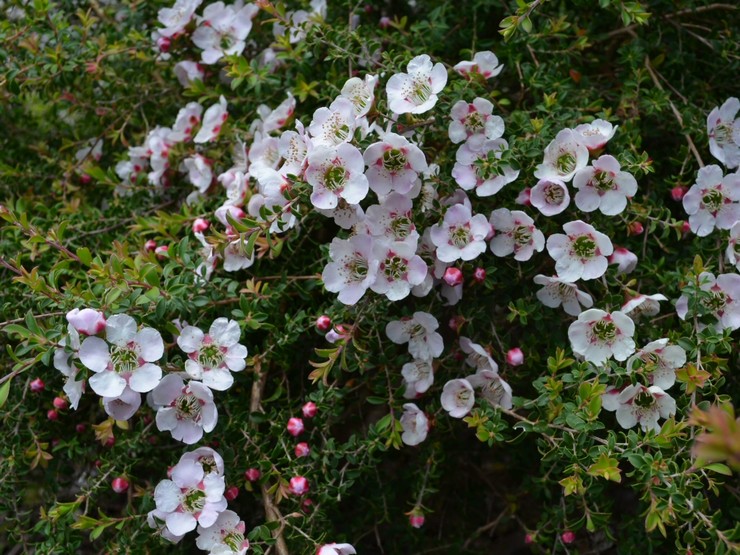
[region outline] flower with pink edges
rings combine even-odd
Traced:
[[[667,337],[650,342],[640,349],[627,360],[625,367],[627,373],[637,372],[647,377],[650,384],[657,386],[664,390],[668,389],[676,382],[676,371],[686,365],[687,357],[685,350],[677,345],[670,345]]]
[[[451,121],[448,130],[449,139],[455,144],[466,141],[474,148],[478,146],[486,139],[492,140],[501,138],[504,134],[505,126],[503,119],[499,116],[492,115],[493,105],[489,100],[478,97],[471,104],[461,99],[453,105],[450,113]]]
[[[479,143],[465,143],[459,147],[456,153],[456,162],[452,170],[452,176],[460,187],[464,190],[475,190],[477,197],[484,197],[491,196],[497,193],[506,185],[517,179],[520,172],[507,164],[501,162],[502,155],[508,148],[507,140],[500,139],[486,140]]]
[[[539,165],[534,173],[535,177],[542,180],[559,180],[565,182],[570,181],[577,171],[585,167],[588,162],[589,152],[586,146],[582,141],[579,134],[571,129],[562,129],[545,149],[543,162]]]
[[[210,526],[206,527],[202,525],[197,526],[198,536],[196,540],[197,547],[203,551],[207,551],[212,555],[245,555],[250,545],[249,541],[246,537],[246,525],[234,511],[226,510],[219,514],[215,522]]]
[[[227,103],[224,96],[220,96],[218,103],[211,106],[207,109],[203,117],[201,128],[193,139],[194,143],[201,144],[210,142],[216,139],[220,133],[224,122],[228,119]]]
[[[481,75],[484,79],[489,79],[500,74],[504,67],[498,60],[497,56],[492,51],[480,51],[475,54],[472,61],[461,61],[453,67],[453,70],[463,76],[468,78],[476,74]]]
[[[380,261],[374,249],[375,245],[374,239],[368,235],[354,235],[348,239],[333,238],[329,248],[329,254],[331,261],[325,267],[322,273],[322,280],[327,291],[338,293],[338,300],[347,305],[354,305],[376,281],[380,265]]]
[[[638,263],[638,257],[634,253],[623,247],[614,247],[614,251],[608,258],[608,263],[612,265],[617,265],[617,274],[624,274],[631,273],[636,267]]]
[[[625,361],[635,350],[635,343],[633,339],[635,328],[633,320],[620,311],[608,312],[597,309],[590,309],[579,314],[578,319],[569,326],[568,335],[573,351],[595,365],[603,365],[609,358],[613,357],[618,361]]]
[[[394,191],[403,195],[408,195],[414,186],[419,174],[428,171],[428,166],[425,156],[418,146],[410,142],[403,136],[393,133],[384,133],[382,140],[369,145],[363,155],[364,162],[368,169],[366,173],[370,187],[378,196],[387,195]]]
[[[373,258],[378,261],[378,269],[375,281],[369,286],[374,292],[385,295],[391,301],[401,300],[409,295],[411,288],[422,283],[426,277],[428,271],[428,267],[422,258],[416,254],[415,248],[403,242],[378,239],[373,248]]]
[[[578,125],[574,130],[579,137],[582,143],[587,147],[590,152],[594,152],[603,148],[606,144],[615,134],[618,126],[614,126],[609,122],[601,119],[597,119],[592,122]]]
[[[215,428],[218,418],[218,414],[211,390],[202,383],[195,381],[189,381],[186,385],[177,374],[168,374],[151,393],[152,404],[157,408],[156,423],[159,431],[169,431],[174,439],[189,445],[198,442],[204,434],[210,432]]]
[[[607,257],[613,253],[613,246],[609,237],[598,231],[592,226],[580,220],[576,220],[563,225],[564,234],[553,234],[547,240],[547,250],[556,263],[555,267],[560,279],[571,282],[581,279],[588,280],[598,278],[604,274],[608,266]]]
[[[69,324],[74,327],[76,331],[86,336],[95,335],[105,330],[106,320],[102,312],[88,308],[81,309],[76,308],[66,314],[66,318]]]
[[[439,94],[447,83],[447,71],[441,62],[433,65],[429,56],[425,54],[412,58],[407,67],[407,73],[398,73],[391,76],[386,85],[386,91],[389,109],[396,114],[403,114],[407,113],[420,114],[428,111],[436,105]]]
[[[591,166],[587,166],[577,171],[573,178],[573,185],[578,191],[575,196],[575,205],[584,212],[591,212],[598,209],[605,215],[613,216],[622,212],[627,207],[627,198],[633,197],[637,191],[637,183],[635,179],[630,173],[621,171],[621,167],[617,159],[609,155],[603,155],[593,162]]]
[[[719,107],[715,107],[709,114],[707,118],[707,131],[709,138],[709,149],[713,156],[729,169],[740,166],[740,119],[736,116],[740,108],[740,100],[735,97],[730,97]]]
[[[602,397],[602,405],[605,410],[616,411],[617,421],[623,429],[630,429],[639,423],[643,431],[653,430],[657,433],[662,428],[657,421],[661,418],[667,419],[676,413],[676,401],[658,386],[647,387],[640,384],[629,385],[615,396],[605,393]]]
[[[507,256],[513,253],[516,261],[528,261],[535,252],[541,252],[545,246],[545,238],[543,233],[534,226],[534,220],[525,213],[517,210],[511,211],[505,208],[500,208],[492,212],[489,221],[494,233],[490,241],[490,247],[494,255],[501,257]]]
[[[454,262],[458,260],[469,261],[474,259],[487,250],[485,241],[491,230],[491,226],[484,215],[480,214],[472,215],[471,209],[463,204],[456,204],[448,209],[444,216],[443,221],[432,226],[431,233],[431,239],[436,247],[436,256],[443,262]]]
[[[562,180],[554,179],[540,179],[535,186],[531,189],[530,196],[531,205],[538,209],[544,216],[551,216],[556,215],[564,211],[570,205],[570,195],[567,187]]]
[[[699,169],[696,182],[689,190],[683,198],[683,206],[689,216],[690,230],[700,237],[709,235],[715,228],[729,230],[740,218],[740,173],[735,173],[724,176],[721,168],[717,165],[711,165]]]
[[[702,292],[699,301],[702,310],[716,318],[714,328],[718,331],[725,329],[735,330],[740,328],[740,275],[727,273],[716,276],[709,272],[702,272],[699,276],[699,288]],[[687,318],[689,311],[689,297],[683,293],[676,303],[676,310],[679,317],[683,320]]]
[[[341,198],[350,204],[357,204],[366,197],[369,189],[368,180],[364,173],[364,163],[361,152],[351,144],[344,143],[336,147],[323,146],[314,148],[308,156],[308,165],[305,172],[305,179],[312,187],[311,202],[316,208],[325,209],[334,209]]]

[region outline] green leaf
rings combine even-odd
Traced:
[[[11,381],[9,378],[5,383],[0,386],[0,408],[4,405],[7,400],[9,393],[10,385]]]
[[[92,262],[92,256],[89,249],[86,247],[82,247],[78,249],[77,248],[76,253],[79,258],[81,263],[86,266],[90,266]]]

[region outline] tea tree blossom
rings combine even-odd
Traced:
[[[377,75],[366,75],[363,80],[358,77],[353,77],[346,81],[341,90],[340,96],[346,98],[352,103],[354,110],[354,114],[356,118],[361,118],[366,116],[370,110],[375,100],[375,90],[379,79]]]
[[[432,359],[428,358],[424,359],[420,358],[416,358],[411,362],[404,364],[401,371],[406,386],[404,397],[409,399],[413,399],[426,392],[433,383],[434,379],[434,375]]]
[[[638,372],[646,376],[650,384],[665,390],[669,389],[676,381],[676,370],[682,368],[686,363],[687,358],[685,350],[681,347],[676,345],[670,345],[667,337],[649,343],[639,350],[627,360],[625,367],[626,373]]]
[[[180,170],[188,173],[188,178],[191,184],[195,186],[199,193],[204,194],[210,186],[213,180],[213,174],[211,166],[206,158],[198,154],[183,160]]]
[[[436,331],[439,327],[437,319],[429,313],[418,311],[413,314],[413,317],[389,322],[386,327],[386,334],[390,340],[397,344],[408,343],[409,352],[414,358],[426,360],[439,357],[444,349],[443,337]]]
[[[604,274],[608,265],[607,257],[613,253],[613,246],[610,239],[605,235],[597,231],[590,225],[580,220],[576,220],[563,225],[564,234],[553,234],[547,240],[547,250],[556,263],[556,270],[560,279],[571,282],[581,279],[588,280],[597,278]]]
[[[200,20],[200,24],[193,33],[192,38],[194,44],[204,51],[200,54],[202,62],[206,64],[214,64],[224,56],[242,54],[246,45],[245,40],[252,28],[252,20],[259,10],[258,6],[252,2],[245,5],[233,5],[225,6],[223,2],[219,1],[207,5]]]
[[[730,97],[719,107],[715,107],[707,117],[707,130],[709,138],[709,148],[713,156],[729,169],[740,167],[740,119],[736,116],[740,108],[740,100],[735,97]]]
[[[543,162],[537,168],[534,174],[537,178],[550,180],[555,179],[565,182],[570,181],[578,170],[582,169],[587,165],[589,154],[588,150],[576,132],[570,129],[563,129],[556,136],[554,140],[549,143],[545,150]]]
[[[284,160],[279,169],[279,173],[286,178],[289,175],[301,176],[305,168],[305,163],[311,142],[305,134],[303,126],[300,121],[296,121],[296,131],[289,130],[282,133],[278,143],[279,155]]]
[[[354,547],[347,543],[330,543],[322,546],[318,548],[316,555],[356,555],[356,551]]]
[[[582,307],[589,308],[593,306],[593,298],[588,294],[579,290],[577,286],[558,277],[548,277],[540,274],[534,277],[534,283],[545,286],[536,292],[536,297],[546,306],[552,308],[556,308],[562,305],[565,312],[570,315],[577,316],[582,312]]]
[[[427,171],[428,167],[425,156],[419,148],[404,137],[393,133],[386,133],[380,141],[372,144],[364,151],[363,158],[368,168],[366,174],[371,189],[378,195],[387,195],[393,191],[407,196],[414,186],[419,174]]]
[[[133,390],[141,393],[151,391],[160,381],[162,374],[161,368],[153,363],[159,360],[164,352],[164,344],[160,332],[146,326],[139,330],[133,318],[124,314],[117,314],[108,319],[105,326],[107,342],[99,337],[90,336],[83,341],[80,347],[79,356],[82,363],[95,373],[89,380],[90,387],[99,395],[105,397],[118,397],[127,385]]]
[[[501,161],[503,154],[508,148],[508,144],[503,138],[493,140],[485,140],[480,143],[474,142],[467,142],[459,147],[456,153],[456,163],[452,171],[452,176],[460,187],[465,190],[475,190],[478,197],[486,197],[496,194],[506,185],[516,180],[519,175],[519,171]]]
[[[205,111],[202,122],[202,126],[192,141],[198,144],[210,142],[216,139],[220,133],[224,122],[228,119],[227,104],[226,100],[222,94],[218,103],[211,106]]]
[[[652,386],[648,387],[639,384],[627,386],[616,398],[613,402],[602,404],[606,410],[616,410],[616,418],[621,427],[625,429],[630,429],[639,423],[643,431],[653,430],[657,433],[661,428],[657,421],[661,418],[666,419],[675,414],[676,410],[675,400],[658,386]]]
[[[169,139],[175,142],[184,142],[189,141],[192,137],[193,131],[196,126],[200,124],[203,111],[203,107],[198,102],[190,102],[180,109],[177,115],[176,120],[169,135]]]
[[[472,61],[462,61],[455,65],[452,69],[464,77],[469,77],[477,73],[487,80],[500,74],[504,66],[500,64],[496,55],[490,51],[482,51],[475,54]]]
[[[458,260],[471,261],[487,250],[485,240],[491,230],[491,226],[484,215],[480,214],[472,215],[470,208],[462,204],[457,204],[448,209],[445,214],[443,221],[432,226],[431,233],[431,239],[436,247],[437,257],[443,262],[454,262]]]
[[[401,438],[402,442],[407,445],[412,446],[418,445],[426,439],[429,428],[429,424],[428,419],[424,413],[414,403],[407,403],[403,405],[404,411],[400,419],[400,421],[403,431]]]
[[[660,306],[659,302],[668,300],[663,294],[655,294],[653,295],[639,295],[630,300],[622,306],[621,311],[630,316],[633,320],[643,316],[647,316],[649,317],[657,315],[660,310]]]
[[[722,229],[730,229],[740,218],[740,173],[729,174],[723,177],[722,169],[716,164],[699,169],[696,182],[689,190],[683,198],[683,206],[689,216],[689,224],[692,232],[701,237],[709,235],[715,228]]]
[[[413,286],[421,284],[427,275],[428,268],[422,258],[415,254],[415,249],[406,243],[380,239],[375,242],[373,249],[373,256],[379,263],[376,280],[369,286],[374,292],[385,295],[391,301],[400,300],[408,296]]]
[[[214,390],[223,391],[229,388],[233,383],[233,377],[231,372],[240,372],[246,367],[247,348],[239,343],[241,331],[236,321],[222,317],[216,319],[211,325],[207,334],[198,328],[193,326],[184,327],[177,339],[177,343],[188,356],[185,365],[185,370],[191,378],[202,381],[204,385]]]
[[[245,534],[246,530],[245,524],[236,513],[230,510],[225,510],[219,514],[215,522],[210,526],[206,527],[199,525],[197,529],[198,535],[196,542],[197,547],[214,555],[244,555],[247,551],[250,544]]]
[[[181,460],[172,470],[171,479],[160,481],[154,492],[154,499],[157,509],[162,516],[168,530],[176,536],[185,534],[200,525],[208,528],[215,523],[219,514],[226,509],[227,502],[223,495],[225,488],[224,477],[212,473],[207,475],[200,464],[191,460]]]
[[[505,129],[503,118],[492,114],[493,105],[489,100],[478,97],[470,104],[461,99],[453,105],[450,115],[452,120],[449,125],[448,134],[451,141],[455,144],[465,141],[469,142],[474,149],[487,139],[491,140],[501,138]]]
[[[581,142],[587,147],[590,152],[595,152],[603,148],[606,144],[615,134],[618,126],[614,126],[609,122],[601,119],[597,119],[590,123],[578,125],[574,130]]]
[[[498,365],[493,359],[487,350],[480,345],[473,342],[469,338],[462,336],[459,341],[460,347],[464,354],[467,354],[466,363],[477,370],[489,370],[494,372],[498,372]]]
[[[54,350],[53,366],[66,378],[63,390],[69,399],[71,407],[76,411],[85,387],[85,380],[76,380],[79,370],[74,361],[79,358],[80,338],[78,331],[71,322],[67,329],[67,335],[60,340],[58,348]],[[98,318],[77,318],[73,313],[72,320],[85,329],[92,330],[98,330]],[[31,387],[34,391],[34,384],[40,384],[43,390],[43,381],[31,382]],[[90,310],[92,312],[98,312],[91,309],[83,309],[80,313]],[[69,316],[75,309],[66,316],[69,321]]]
[[[192,451],[188,452],[182,455],[178,463],[179,464],[185,461],[194,461],[200,465],[206,475],[213,474],[217,476],[224,476],[224,461],[220,454],[210,447],[200,447]]]
[[[473,388],[479,390],[481,396],[494,406],[499,406],[505,409],[512,409],[512,390],[508,383],[501,379],[497,372],[486,369],[476,371],[476,374],[468,376],[466,379]]]
[[[733,331],[740,328],[740,274],[721,274],[717,276],[709,272],[702,272],[699,276],[699,295],[698,302],[701,310],[716,317],[715,329],[719,331],[726,329]],[[676,310],[679,317],[685,320],[689,312],[689,297],[683,293],[676,303]]]
[[[69,324],[75,331],[87,336],[95,335],[101,332],[105,329],[106,321],[102,312],[88,308],[81,309],[76,308],[67,313],[65,317]]]
[[[321,107],[315,111],[311,123],[306,129],[315,146],[322,146],[335,147],[352,140],[356,125],[354,110],[354,106],[350,100],[338,96],[329,107]]]
[[[182,87],[189,87],[196,81],[203,81],[205,74],[203,67],[199,63],[192,61],[180,61],[174,67],[174,73]]]
[[[573,351],[582,356],[588,361],[598,365],[605,363],[607,359],[613,356],[617,361],[625,361],[635,350],[635,344],[632,338],[635,327],[634,323],[630,318],[620,311],[610,313],[597,309],[589,309],[579,315],[577,321],[572,323],[568,330],[568,335]]]
[[[129,419],[134,415],[141,405],[141,394],[132,390],[128,385],[119,396],[113,397],[103,397],[103,406],[106,414],[119,421],[124,421]]]
[[[152,509],[147,515],[147,523],[149,527],[156,530],[156,533],[166,540],[174,544],[178,543],[181,541],[185,534],[175,535],[167,528],[165,520],[168,513],[166,513],[157,509]]]
[[[200,6],[203,0],[177,0],[171,8],[163,8],[159,10],[157,17],[158,21],[165,27],[157,29],[158,33],[165,37],[171,37],[183,31],[188,24],[192,19],[196,9]]]
[[[189,444],[194,444],[202,438],[204,432],[211,432],[215,427],[218,417],[217,411],[211,390],[201,383],[196,381],[189,381],[186,385],[177,374],[168,374],[151,393],[152,403],[158,408],[156,418],[157,428],[161,431],[169,431],[174,439]]]
[[[349,230],[365,221],[365,214],[362,208],[359,204],[349,204],[345,199],[340,198],[336,207],[329,209],[323,209],[317,208],[316,210],[323,215],[332,218],[337,225],[343,229]]]
[[[329,253],[331,261],[324,269],[322,273],[322,279],[327,290],[334,293],[338,293],[338,301],[348,305],[353,305],[364,295],[366,291],[376,280],[380,264],[380,261],[374,253],[374,239],[367,235],[355,235],[346,240],[335,237],[330,246]]]
[[[731,265],[734,265],[740,273],[740,220],[731,227],[728,244],[725,254],[726,261]]]
[[[627,274],[633,272],[639,262],[636,254],[623,247],[614,247],[613,253],[608,258],[608,263],[611,265],[617,265],[617,274]]]
[[[364,164],[362,155],[357,148],[349,144],[342,144],[335,148],[324,146],[315,148],[308,156],[308,166],[305,172],[306,181],[313,186],[311,201],[314,206],[321,209],[331,209],[337,207],[340,197],[350,204],[357,204],[366,197],[368,190],[368,180],[364,173]]]
[[[570,205],[570,195],[567,186],[560,179],[542,179],[531,189],[529,198],[532,206],[538,209],[543,215],[548,216],[556,215],[564,211]]]
[[[290,479],[289,484],[289,489],[290,493],[300,496],[308,492],[310,486],[308,481],[305,477],[301,476],[295,476]]]
[[[412,200],[407,197],[397,193],[391,193],[381,205],[373,205],[368,208],[364,222],[373,236],[382,236],[397,241],[403,241],[416,248],[419,236],[412,218]]]
[[[394,74],[387,82],[386,87],[389,109],[396,114],[403,114],[407,113],[420,114],[428,111],[434,107],[438,99],[437,95],[441,92],[447,82],[447,71],[441,63],[433,64],[429,56],[425,54],[412,58],[407,67],[407,73]]]
[[[455,379],[447,382],[444,387],[441,397],[441,406],[454,418],[462,418],[470,412],[475,402],[475,395],[473,387],[467,379]]]
[[[626,207],[628,198],[634,196],[637,191],[637,182],[631,174],[620,170],[621,166],[614,156],[604,155],[593,162],[593,166],[587,166],[577,171],[573,178],[573,185],[578,191],[575,197],[576,207],[585,212],[592,212],[598,208],[605,215],[616,215],[622,212]]]
[[[521,211],[510,211],[504,207],[492,212],[489,221],[494,233],[490,243],[491,250],[497,256],[503,257],[513,253],[516,261],[525,261],[530,259],[535,251],[540,252],[545,248],[545,239],[543,233],[534,227],[534,221],[525,213]]]
[[[230,234],[227,236],[235,238],[227,244],[224,250],[224,262],[223,267],[226,272],[233,272],[248,268],[253,265],[255,256],[254,249],[248,253],[247,250],[248,239],[245,234]]]

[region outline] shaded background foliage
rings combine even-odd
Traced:
[[[413,56],[424,53],[450,66],[480,50],[493,50],[506,67],[499,77],[482,85],[451,77],[424,131],[424,153],[448,175],[455,157],[446,135],[447,114],[455,100],[487,96],[503,118],[521,177],[493,198],[474,200],[477,213],[513,204],[520,189],[534,185],[533,170],[556,131],[601,117],[621,126],[608,148],[638,178],[639,192],[627,211],[616,218],[596,218],[596,227],[641,257],[636,278],[609,275],[606,286],[588,284],[598,307],[621,307],[626,291],[662,292],[674,300],[691,277],[695,253],[716,270],[723,246],[714,235],[703,239],[682,234],[683,208],[669,196],[672,187],[692,184],[701,160],[710,163],[705,126],[706,113],[737,92],[739,15],[733,4],[705,2],[497,2],[491,1],[329,2],[327,24],[310,28],[306,40],[279,50],[285,64],[272,74],[252,61],[255,54],[273,40],[268,13],[258,14],[252,36],[258,46],[223,65],[231,84],[211,74],[204,85],[183,90],[171,72],[175,60],[187,58],[183,42],[171,61],[158,60],[149,35],[163,2],[37,2],[21,3],[27,17],[0,21],[0,128],[0,201],[17,217],[0,230],[0,302],[3,375],[15,373],[1,414],[4,439],[0,467],[0,548],[10,553],[192,552],[191,537],[175,548],[151,536],[142,516],[153,507],[152,490],[185,449],[152,426],[150,409],[142,408],[126,430],[114,428],[115,446],[105,448],[90,429],[106,419],[96,395],[85,395],[78,412],[63,412],[55,423],[45,417],[63,381],[49,363],[66,311],[81,305],[128,313],[172,339],[174,317],[202,326],[221,315],[239,319],[253,363],[228,393],[218,394],[219,424],[204,440],[215,444],[227,462],[227,483],[241,486],[241,496],[229,505],[246,521],[258,553],[271,543],[260,492],[245,491],[243,470],[258,465],[271,486],[299,472],[308,476],[316,509],[302,516],[300,502],[288,497],[279,504],[290,523],[281,531],[294,553],[311,553],[316,541],[350,541],[362,553],[523,553],[532,552],[632,553],[721,552],[737,539],[737,479],[690,471],[691,430],[678,426],[660,438],[620,430],[611,414],[589,415],[580,383],[599,381],[587,366],[566,359],[568,317],[540,306],[531,277],[552,270],[552,261],[542,253],[526,264],[483,255],[488,278],[484,285],[466,284],[463,302],[446,308],[439,300],[410,298],[394,305],[373,296],[354,308],[343,307],[314,279],[325,265],[327,245],[336,232],[321,216],[304,214],[301,231],[287,233],[279,256],[264,255],[251,269],[230,275],[218,269],[208,287],[193,284],[198,246],[189,229],[196,216],[208,216],[222,201],[219,191],[193,207],[183,204],[191,186],[177,177],[166,190],[152,194],[144,185],[129,198],[114,197],[114,165],[157,124],[167,125],[189,99],[207,105],[223,94],[229,99],[229,127],[246,133],[260,103],[276,107],[290,90],[299,99],[296,115],[307,124],[314,109],[329,104],[351,72],[382,74],[381,85]],[[403,350],[383,339],[385,322],[429,307],[443,325],[446,347],[431,394],[421,404],[436,422],[428,440],[418,448],[393,449],[399,438],[386,414],[400,415]],[[437,408],[440,385],[462,373],[449,318],[464,318],[462,333],[490,346],[500,363],[509,347],[521,346],[527,353],[525,366],[503,370],[517,397],[517,409],[533,427],[487,407],[479,407],[469,428]],[[708,333],[700,338],[712,374],[696,401],[738,400],[738,361],[729,337]],[[356,326],[345,368],[333,367],[328,386],[307,379],[315,349],[329,346],[312,324],[319,313]],[[562,480],[597,461],[605,445],[592,438],[600,437],[620,462],[621,484],[583,474],[585,489],[564,497]],[[284,424],[310,398],[320,406],[305,438],[314,448],[310,459],[294,459]],[[638,327],[639,338],[685,338],[688,348],[700,348],[693,325],[669,315]],[[78,162],[73,155],[92,137],[105,140],[100,163]],[[231,165],[226,132],[207,152],[222,171]],[[253,384],[260,372],[266,376],[262,413],[249,413]],[[404,514],[420,502],[428,517],[423,530],[411,529]],[[135,487],[125,497],[110,494],[109,481],[125,474]],[[166,261],[143,251],[147,238],[171,246]],[[105,528],[96,540],[78,526],[83,513]],[[546,234],[558,232],[568,213],[536,222]],[[679,421],[687,416],[690,394],[680,394],[675,385]],[[564,529],[577,530],[577,543],[566,548],[557,538]],[[43,377],[47,390],[36,396],[27,387],[34,377]],[[628,223],[642,221],[649,235],[628,236]],[[517,22],[499,34],[499,21],[518,13]],[[537,545],[524,546],[525,533],[535,534]],[[448,179],[439,189],[450,193],[457,187]],[[181,362],[171,349],[168,368]],[[81,166],[94,179],[82,180]],[[360,25],[347,28],[354,14]]]

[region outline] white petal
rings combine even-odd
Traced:
[[[112,371],[104,371],[94,375],[89,378],[89,384],[95,393],[103,397],[118,397],[122,393],[126,386],[126,380],[114,372]]]
[[[106,337],[109,343],[120,345],[124,345],[133,339],[137,330],[137,325],[135,321],[132,317],[125,314],[118,314],[108,318],[106,325]]]
[[[162,377],[162,371],[160,367],[150,363],[146,363],[133,372],[129,379],[129,385],[132,390],[142,393],[149,392],[157,386]]]
[[[110,356],[107,343],[103,340],[97,337],[87,337],[82,343],[79,353],[81,362],[88,368],[96,372],[102,372],[107,368],[110,361]]]

